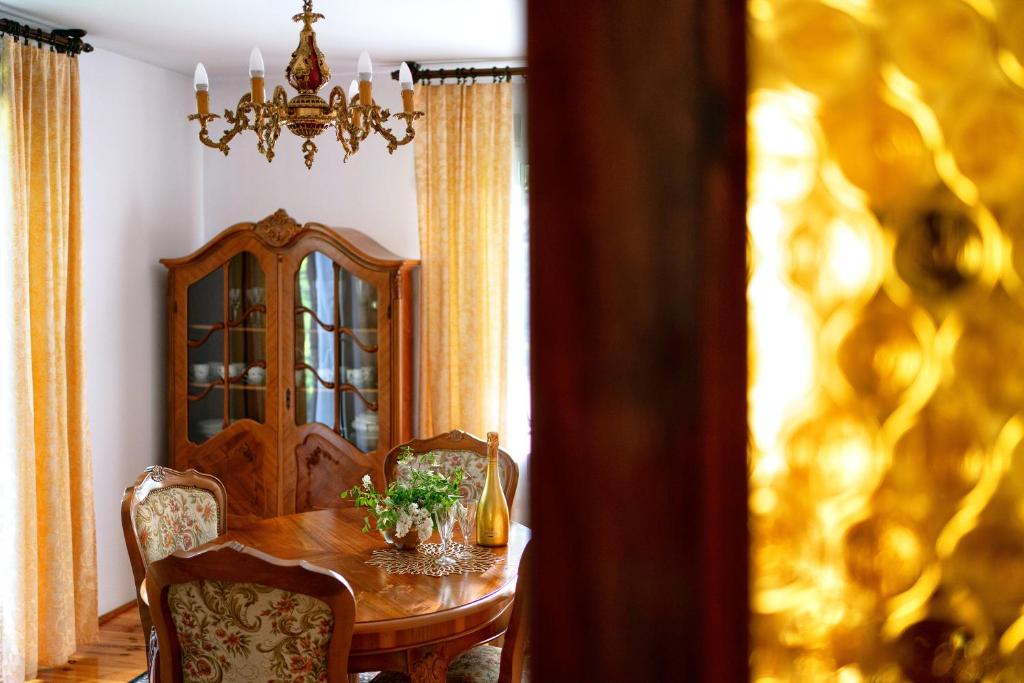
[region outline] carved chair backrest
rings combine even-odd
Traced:
[[[348,680],[347,666],[355,615],[355,599],[351,587],[341,575],[300,560],[281,560],[233,541],[198,551],[180,551],[150,565],[147,574],[151,606],[160,644],[160,681],[205,680],[241,681],[254,680],[296,680],[341,683]],[[296,676],[296,662],[302,666],[301,676]]]
[[[501,656],[498,683],[521,683],[528,665],[529,640],[529,613],[532,608],[530,604],[531,583],[533,580],[530,542],[529,541],[520,558],[516,590],[509,624],[505,633]]]
[[[188,550],[214,539],[225,531],[225,490],[223,484],[215,477],[191,470],[183,472],[160,466],[151,466],[142,473],[133,486],[126,488],[121,505],[122,527],[135,582],[137,599],[144,632],[148,636],[152,623],[149,609],[139,594],[149,564],[177,550]]]
[[[405,446],[410,447],[414,458],[419,458],[429,453],[435,453],[441,471],[447,473],[458,467],[463,468],[464,478],[459,492],[472,495],[473,499],[478,499],[485,482],[487,458],[487,445],[484,441],[459,429],[426,439],[415,439],[395,447],[386,456],[384,466],[386,482],[390,483],[402,477],[407,466],[398,462]],[[498,465],[500,482],[510,510],[513,503],[519,477],[518,466],[508,453],[499,448]]]

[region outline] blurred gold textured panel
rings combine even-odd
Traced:
[[[1024,3],[1020,0],[749,0],[751,79],[749,106],[750,388],[751,667],[753,681],[1024,682]]]

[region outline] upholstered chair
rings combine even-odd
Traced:
[[[347,665],[355,616],[355,597],[347,581],[337,573],[300,561],[281,560],[233,541],[198,551],[180,551],[151,564],[146,575],[152,612],[160,643],[159,680],[164,683],[183,681],[238,683],[249,681],[287,681],[291,683],[342,683],[348,680]]]
[[[150,639],[152,623],[149,607],[140,595],[147,568],[151,563],[179,550],[190,550],[217,537],[225,531],[225,490],[223,484],[215,477],[190,470],[183,472],[160,466],[151,466],[143,472],[133,486],[126,488],[121,505],[122,526],[134,577],[137,601],[144,633]]]
[[[529,642],[528,616],[530,607],[530,584],[532,577],[531,549],[529,543],[521,555],[515,596],[512,611],[502,647],[490,645],[480,645],[465,652],[454,658],[448,666],[447,683],[518,683],[529,681],[528,660]]]
[[[409,465],[399,462],[404,446],[411,447],[413,459],[418,460],[428,453],[435,453],[440,470],[448,473],[458,467],[463,469],[464,477],[460,492],[478,499],[484,485],[487,462],[487,445],[484,441],[459,429],[426,439],[415,439],[392,449],[385,458],[384,469],[387,483],[402,478]],[[508,504],[512,508],[519,477],[518,466],[508,453],[499,448],[499,479]]]

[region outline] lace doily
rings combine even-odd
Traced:
[[[449,543],[447,555],[456,559],[455,563],[447,565],[438,564],[437,560],[441,555],[441,544],[420,544],[414,551],[391,548],[374,550],[367,564],[379,567],[391,574],[414,574],[440,577],[455,574],[484,572],[502,559],[485,548],[455,543]]]

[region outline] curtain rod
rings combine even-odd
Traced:
[[[49,45],[51,50],[73,56],[83,52],[93,52],[93,47],[81,39],[86,35],[86,31],[79,29],[56,29],[52,31],[48,31],[5,18],[0,18],[0,38],[6,34],[22,39],[25,45],[34,40],[41,49],[43,44]]]
[[[513,76],[527,77],[527,67],[514,67],[506,66],[435,69],[428,69],[415,62],[406,62],[410,70],[414,83],[421,81],[442,80],[452,78],[459,82],[474,81],[478,78],[492,78],[495,82],[510,81]],[[390,73],[392,80],[399,80],[399,71],[395,70]]]

